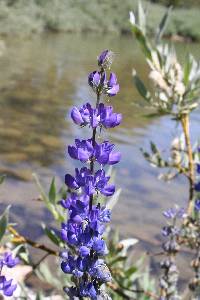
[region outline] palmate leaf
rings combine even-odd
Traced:
[[[1,241],[6,231],[8,225],[8,221],[9,213],[10,206],[8,206],[4,212],[0,217],[0,241]]]

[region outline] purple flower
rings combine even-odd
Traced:
[[[93,153],[92,139],[87,140],[83,140],[75,139],[75,146],[71,145],[68,146],[68,152],[69,154],[72,158],[80,160],[81,162],[85,162],[89,160],[91,157]]]
[[[106,106],[102,103],[100,103],[98,109],[93,109],[89,103],[87,103],[84,105],[79,109],[76,107],[73,108],[71,112],[71,117],[75,124],[82,126],[90,125],[92,128],[96,128],[98,126],[102,126],[106,128],[112,128],[119,125],[120,124],[122,119],[122,115],[117,113],[113,113],[113,107],[111,106]]]
[[[76,107],[73,108],[71,112],[71,117],[75,124],[83,126],[88,124],[90,121],[91,107],[92,106],[88,103],[84,105],[79,109]]]
[[[200,174],[200,164],[197,164],[197,173]]]
[[[98,65],[104,69],[109,68],[111,65],[113,60],[113,56],[114,56],[113,52],[109,50],[105,50],[99,55],[98,60]]]
[[[99,170],[93,175],[92,175],[90,170],[86,168],[81,168],[80,170],[76,168],[75,171],[76,174],[75,177],[71,176],[70,174],[66,174],[65,177],[65,182],[68,187],[72,189],[79,189],[81,186],[85,192],[88,196],[92,195],[96,192],[94,191],[98,191],[101,193],[106,196],[111,196],[113,195],[115,191],[115,187],[113,184],[109,185],[107,184],[110,178],[109,176],[105,176],[105,171],[103,170]]]
[[[195,190],[196,192],[200,192],[200,182],[199,182],[195,184]]]
[[[101,144],[97,144],[96,142],[94,147],[93,147],[91,139],[86,140],[82,140],[76,139],[75,142],[75,146],[71,145],[68,146],[68,151],[69,155],[73,158],[81,161],[82,162],[86,162],[92,159],[96,159],[99,164],[104,165],[108,164],[111,165],[118,163],[120,161],[121,155],[119,152],[113,152],[114,144],[111,144],[107,141],[105,141]]]
[[[80,285],[80,295],[83,297],[88,297],[93,300],[96,300],[97,298],[97,292],[93,284],[94,283],[88,283],[87,285],[85,284]]]
[[[19,258],[16,258],[12,256],[12,253],[5,252],[4,254],[3,252],[3,256],[4,257],[0,258],[0,267],[7,266],[8,268],[12,268],[16,266],[19,262]]]
[[[98,259],[94,264],[89,271],[90,275],[97,278],[100,282],[104,283],[108,282],[112,280],[111,274],[107,266],[102,259]]]
[[[120,124],[122,119],[122,115],[117,113],[113,113],[113,107],[111,106],[104,106],[104,105],[102,102],[99,106],[99,108],[101,119],[101,124],[106,128],[112,128],[119,125]]]
[[[101,66],[103,65],[109,53],[109,50],[105,50],[103,51],[102,52],[99,56],[98,59],[98,65]]]
[[[198,212],[200,212],[200,199],[196,199],[195,202],[195,210]]]
[[[109,176],[105,176],[105,171],[103,170],[98,170],[95,174],[94,179],[95,177],[95,188],[103,194],[103,195],[108,196],[112,196],[114,194],[115,190],[115,186],[113,184],[109,185],[107,184],[110,178]]]
[[[107,83],[107,90],[106,88],[107,95],[111,97],[111,96],[115,96],[119,91],[119,84],[117,82],[117,78],[115,74],[113,72],[112,74],[111,72],[110,77]]]
[[[89,248],[85,246],[81,246],[79,249],[80,253],[80,255],[84,257],[90,254],[90,248]]]
[[[113,152],[114,144],[111,144],[107,141],[105,141],[101,144],[96,144],[94,152],[94,155],[96,159],[99,163],[99,164],[103,165],[107,164],[111,165],[115,164],[119,162],[121,158],[121,156],[120,152]]]
[[[74,270],[76,263],[74,259],[71,255],[69,255],[67,260],[62,261],[61,266],[61,268],[64,273],[68,273],[68,274],[70,273]]]
[[[95,92],[97,91],[99,92],[103,91],[103,89],[106,83],[106,73],[104,72],[102,73],[98,71],[94,71],[90,73],[88,77],[88,84],[92,87]]]
[[[13,279],[12,281],[12,279],[8,280],[6,280],[5,276],[0,276],[0,291],[4,291],[3,292],[4,295],[9,297],[12,296],[17,287],[17,285],[16,284],[12,284]]]
[[[171,208],[167,210],[168,211],[163,212],[163,214],[166,218],[170,219],[179,218],[184,218],[185,214],[185,212],[184,208]]]
[[[93,248],[92,246],[93,250],[98,254],[96,255],[103,256],[105,255],[108,254],[108,251],[105,241],[102,239],[95,238],[93,244]]]

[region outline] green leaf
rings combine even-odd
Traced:
[[[26,252],[21,252],[20,251],[19,256],[21,259],[22,260],[26,263],[29,264],[30,263],[29,258],[29,254]]]
[[[42,200],[43,200],[46,206],[53,216],[56,221],[61,222],[64,220],[64,216],[59,212],[56,205],[52,203],[51,203],[49,198],[46,194],[39,180],[37,175],[34,173],[33,172],[33,177],[38,188],[40,192]]]
[[[4,174],[0,175],[0,183],[1,185],[4,181],[6,177],[6,176],[7,175]]]
[[[0,217],[0,241],[1,241],[6,231],[6,230],[8,223],[8,219],[10,206],[8,206],[4,212]]]
[[[50,187],[49,192],[49,199],[51,203],[55,204],[56,200],[56,190],[55,181],[55,177],[53,177]]]
[[[58,236],[53,229],[51,229],[47,228],[45,224],[42,224],[42,226],[44,230],[45,233],[52,242],[58,246],[60,245],[61,241],[61,240]]]
[[[184,71],[184,77],[183,81],[186,86],[187,86],[187,85],[189,81],[189,77],[192,67],[194,59],[193,58],[191,54],[188,54],[185,60]]]
[[[165,13],[157,29],[156,39],[156,43],[157,45],[160,41],[160,39],[161,39],[167,25],[167,22],[169,18],[172,8],[172,7],[171,5]]]
[[[158,154],[158,150],[155,144],[151,141],[150,144],[151,149],[152,153],[157,154]]]
[[[145,35],[146,31],[146,15],[141,2],[140,0],[138,3],[138,24],[144,35]]]
[[[152,60],[151,51],[151,49],[144,34],[140,28],[136,25],[131,24],[131,27],[134,34],[138,42],[139,42],[143,52],[144,52],[144,53],[146,57],[147,58],[151,60]]]
[[[125,274],[127,278],[131,276],[133,273],[137,272],[138,268],[135,266],[133,266],[129,268],[125,271]]]
[[[109,266],[112,266],[117,263],[123,261],[124,261],[128,258],[125,256],[120,256],[118,257],[113,259],[109,264]]]
[[[152,101],[151,100],[151,96],[150,93],[147,89],[142,81],[137,74],[135,70],[134,69],[132,73],[133,77],[134,83],[140,95],[148,102]]]

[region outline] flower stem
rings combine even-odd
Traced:
[[[96,126],[93,130],[92,137],[92,144],[93,148],[95,147],[96,137]],[[93,157],[92,156],[90,163],[90,168],[91,174],[94,174],[94,162],[95,162]],[[100,93],[101,92],[97,91],[97,95],[96,108],[98,111],[98,108],[100,100]],[[93,200],[93,195],[90,195],[89,210],[90,211],[92,210]]]
[[[189,182],[189,197],[188,206],[187,210],[188,216],[192,216],[191,215],[193,211],[193,200],[194,192],[195,176],[194,163],[193,156],[192,147],[190,139],[189,121],[189,115],[187,114],[183,114],[181,118],[181,122],[184,134],[186,147],[187,147],[188,161],[189,174],[188,178]]]

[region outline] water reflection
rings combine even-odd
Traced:
[[[17,208],[13,210],[16,219],[27,234],[31,234],[39,224],[45,213],[41,213],[42,204],[30,200],[38,193],[32,181],[25,182],[18,179],[30,180],[33,171],[39,174],[44,184],[49,183],[51,176],[56,175],[58,184],[63,180],[65,172],[73,169],[73,162],[64,159],[66,145],[71,142],[75,136],[87,136],[87,131],[81,131],[65,118],[72,106],[77,105],[92,98],[93,94],[87,85],[87,73],[95,68],[95,58],[102,49],[111,48],[116,54],[116,58],[113,68],[118,75],[121,88],[121,93],[112,100],[115,110],[123,114],[123,122],[121,126],[108,132],[109,137],[116,142],[123,155],[122,163],[117,168],[117,183],[123,190],[120,201],[114,210],[113,216],[114,222],[119,227],[121,234],[136,236],[147,242],[155,242],[160,238],[158,231],[163,221],[161,214],[162,209],[170,206],[174,201],[182,205],[187,197],[186,193],[187,187],[182,179],[169,185],[156,180],[157,170],[151,168],[144,160],[139,150],[140,146],[147,147],[150,139],[154,140],[164,149],[170,140],[178,133],[179,129],[167,118],[148,119],[144,116],[149,112],[144,106],[132,83],[131,73],[133,65],[148,83],[146,68],[143,63],[143,59],[133,39],[127,38],[86,36],[60,35],[45,35],[27,40],[6,40],[7,51],[0,61],[0,111],[0,170],[6,170],[10,176],[2,188],[0,198],[2,204],[13,203]],[[177,45],[182,56],[187,50],[191,50],[195,55],[199,45]],[[199,116],[197,112],[193,117],[194,138],[198,136]],[[26,219],[31,219],[31,225],[27,231],[25,221],[20,218],[26,213]],[[38,237],[41,237],[41,231],[38,231]]]

